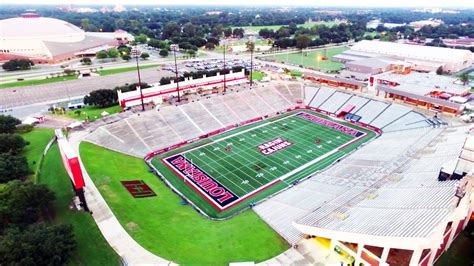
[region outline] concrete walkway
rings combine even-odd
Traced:
[[[80,159],[83,174],[86,186],[85,189],[85,197],[89,208],[96,223],[104,237],[109,244],[123,260],[125,265],[177,265],[173,263],[157,256],[145,249],[134,240],[127,232],[119,222],[111,210],[88,174]],[[73,148],[78,154],[80,160],[79,147],[81,140],[89,133],[82,131],[74,132],[69,136],[69,140]]]

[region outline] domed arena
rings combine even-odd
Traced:
[[[36,63],[56,63],[73,59],[78,56],[86,56],[90,54],[95,54],[95,50],[110,48],[129,41],[132,37],[127,33],[121,30],[114,32],[86,32],[72,24],[55,18],[41,17],[35,13],[24,13],[19,17],[0,20],[0,61],[6,61],[12,59],[29,59]]]

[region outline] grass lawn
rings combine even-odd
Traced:
[[[55,210],[53,223],[64,224],[71,224],[74,229],[74,233],[77,244],[77,248],[69,264],[72,265],[120,265],[120,261],[119,257],[106,241],[103,237],[94,220],[90,214],[68,209],[74,195],[69,178],[62,163],[58,147],[55,143],[49,151],[44,161],[41,173],[39,177],[39,183],[46,184],[49,188],[55,192],[56,198],[54,202],[54,210]]]
[[[277,31],[280,27],[285,26],[289,26],[287,25],[270,25],[268,26],[232,26],[232,29],[237,28],[242,28],[245,30],[255,31],[257,32],[261,30],[262,29],[267,29]],[[306,22],[303,24],[299,24],[297,25],[298,27],[311,28],[316,25],[326,25],[327,27],[331,27],[338,24],[337,22],[331,21],[320,21],[316,22]]]
[[[336,71],[342,69],[343,65],[342,63],[336,62],[331,60],[333,56],[337,55],[349,49],[348,47],[335,47],[333,48],[327,48],[326,51],[327,60],[323,60],[319,61],[316,59],[319,57],[323,57],[325,53],[324,49],[318,49],[318,50],[298,52],[282,54],[267,56],[263,57],[266,59],[283,63],[288,63],[294,65],[302,65],[305,67],[327,71]]]
[[[50,83],[59,82],[69,80],[74,80],[78,78],[78,76],[76,75],[72,75],[70,76],[60,77],[56,77],[40,79],[26,80],[7,83],[0,84],[0,89],[10,88],[15,87],[21,87],[25,86],[38,85]]]
[[[93,121],[99,118],[101,118],[101,113],[105,111],[109,113],[110,115],[112,114],[119,113],[122,109],[123,108],[119,105],[114,105],[114,106],[103,108],[101,108],[93,106],[87,106],[83,108],[79,109],[71,110],[67,110],[64,116],[74,119],[80,120],[82,121],[87,119],[85,118],[89,118],[89,121]],[[75,112],[79,110],[80,111],[81,111],[80,115],[76,114]]]
[[[245,212],[227,221],[210,221],[199,214],[189,205],[182,205],[182,200],[169,188],[153,174],[149,172],[147,167],[143,160],[105,149],[83,141],[80,146],[81,157],[89,174],[112,210],[120,222],[133,238],[144,247],[155,254],[166,259],[182,264],[205,265],[224,265],[230,262],[247,261],[253,261],[260,262],[279,254],[288,248],[288,244],[251,210]],[[120,182],[122,180],[143,180],[158,195],[154,197],[134,199]]]
[[[99,70],[96,72],[102,76],[115,74],[133,71],[136,71],[136,66],[132,66],[132,67],[119,68],[100,70]],[[140,65],[140,70],[143,69],[151,68],[161,66],[161,64],[151,64],[149,65]],[[143,62],[140,63],[143,64]]]
[[[252,74],[252,79],[258,81],[260,81],[267,75],[263,72],[257,71],[253,71]]]
[[[239,46],[246,45],[246,41],[242,41],[238,40],[239,41],[235,41],[227,43],[226,46],[228,48],[234,46]],[[256,40],[255,43],[256,46],[271,46],[272,44],[273,43],[268,43],[268,41],[264,40]],[[216,46],[214,50],[216,52],[223,52],[223,46]]]
[[[326,167],[377,135],[373,132],[347,123],[337,123],[355,131],[353,135],[344,133],[321,124],[330,122],[330,118],[310,111],[296,111],[226,132],[193,144],[154,157],[151,162],[156,169],[177,189],[209,216],[216,218],[225,218],[245,208],[250,204],[266,198],[278,191],[311,174]],[[198,167],[194,173],[197,177],[200,172],[206,174],[222,190],[229,195],[224,197],[224,193],[213,197],[211,193],[201,188],[198,194],[191,184],[199,187],[197,180],[190,177],[193,173],[189,171],[187,181],[178,176],[180,165],[184,165],[184,171]],[[283,149],[273,148],[285,141],[289,143]],[[312,121],[321,119],[325,119],[318,123]],[[201,194],[206,194],[210,197],[206,199]],[[257,193],[264,186],[270,186]],[[280,138],[285,140],[274,142]],[[181,164],[185,160],[188,164]],[[194,150],[190,148],[197,146]]]
[[[29,132],[21,135],[23,138],[31,144],[25,147],[24,152],[28,162],[29,167],[32,173],[36,173],[38,169],[40,160],[46,146],[51,139],[54,135],[54,131],[52,129],[42,128],[36,128]]]
[[[474,240],[469,235],[468,231],[462,231],[458,236],[453,242],[449,249],[442,254],[435,264],[437,266],[465,265],[473,265],[474,261],[474,252],[473,254]]]

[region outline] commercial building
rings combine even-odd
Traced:
[[[467,83],[466,85],[456,78],[428,73],[413,72],[406,75],[390,72],[372,76],[369,82],[369,87],[375,89],[378,95],[405,102],[405,103],[427,108],[436,111],[454,114],[456,115],[461,114],[464,109],[464,104],[468,101],[470,94],[470,87]]]
[[[79,52],[96,48],[116,46],[127,42],[133,40],[133,36],[124,31],[120,30],[115,32],[85,32],[80,28],[65,21],[52,18],[41,17],[34,13],[24,13],[20,17],[0,20],[0,61],[5,61],[13,59],[29,59],[36,63],[56,63],[73,59]]]

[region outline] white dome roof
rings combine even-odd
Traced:
[[[6,40],[11,39],[26,39],[30,40],[34,39],[44,41],[67,42],[75,42],[83,40],[85,37],[84,31],[77,27],[65,21],[52,18],[40,17],[20,17],[16,18],[12,18],[3,20],[0,20],[0,39]]]

